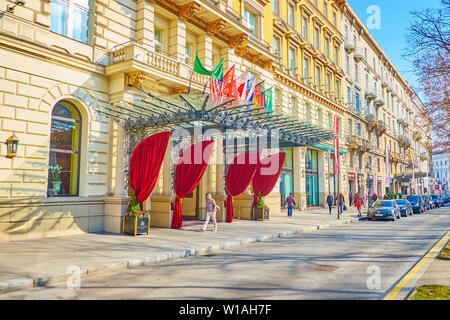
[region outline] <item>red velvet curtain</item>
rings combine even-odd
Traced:
[[[169,132],[160,132],[162,133],[155,134],[142,141],[134,150],[130,162],[130,180],[131,186],[135,192],[136,198],[139,203],[144,202],[150,195],[157,181],[168,143],[171,133]]]
[[[227,212],[227,222],[231,223],[233,221],[234,213],[234,208],[233,204],[232,197],[237,196],[243,193],[250,184],[258,166],[259,158],[259,153],[241,153],[236,156],[228,167],[227,172],[226,178],[227,198],[226,204]]]
[[[189,195],[196,187],[200,181],[207,167],[209,159],[211,155],[214,144],[213,139],[208,141],[202,141],[194,144],[184,150],[178,161],[176,168],[175,192],[176,196],[171,228],[176,229],[181,229],[182,225],[182,214],[181,199]]]
[[[284,162],[286,154],[283,152],[270,155],[260,160],[258,167],[252,180],[252,185],[254,194],[253,203],[253,207],[255,206],[257,201],[259,192],[261,192],[262,197],[266,196],[272,191],[276,184],[281,172]]]

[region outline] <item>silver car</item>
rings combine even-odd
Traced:
[[[400,208],[399,207],[396,200],[378,200],[369,207],[367,215],[369,220],[390,220],[394,221],[401,218]]]

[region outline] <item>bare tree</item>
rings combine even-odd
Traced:
[[[406,50],[405,57],[412,61],[418,80],[419,89],[425,96],[425,116],[432,118],[433,142],[433,149],[441,151],[450,151],[450,0],[441,0],[441,7],[434,9],[429,9],[419,12],[412,12],[413,20],[409,28],[409,33],[407,41],[408,47]]]

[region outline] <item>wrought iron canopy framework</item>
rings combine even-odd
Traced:
[[[116,103],[105,107],[98,111],[116,120],[121,127],[128,131],[134,131],[151,130],[152,132],[182,129],[188,130],[192,133],[197,133],[200,126],[200,134],[209,129],[216,129],[217,133],[214,137],[224,139],[242,139],[247,146],[254,141],[255,135],[259,140],[278,141],[278,148],[309,146],[329,140],[334,138],[333,132],[308,123],[297,120],[294,116],[265,111],[264,107],[260,107],[244,100],[231,99],[212,106],[210,94],[201,93],[179,94],[156,96],[148,93],[148,98]],[[227,136],[227,130],[234,129],[233,137]],[[212,100],[217,101],[215,95]]]

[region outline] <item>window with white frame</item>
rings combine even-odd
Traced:
[[[295,49],[291,47],[289,47],[288,56],[289,69],[289,73],[293,76],[295,76],[297,73],[296,66]]]
[[[246,8],[244,10],[244,17],[247,21],[247,25],[251,30],[251,34],[253,37],[257,37],[257,18],[256,14],[250,11]]]
[[[164,31],[161,29],[155,26],[154,30],[155,34],[155,51],[158,53],[163,53],[164,49]]]
[[[294,10],[295,12],[294,5],[292,4],[288,4],[288,23],[291,27],[295,27],[295,15]]]
[[[51,3],[51,23],[50,30],[54,32],[84,43],[90,43],[91,11],[91,0],[53,0]]]
[[[278,0],[273,0],[273,13],[277,15],[279,15],[279,14],[281,8],[280,7],[280,1]]]
[[[309,36],[308,38],[308,17],[304,16],[303,15],[302,22],[302,35],[304,39],[308,40]]]
[[[280,40],[279,38],[274,36],[273,39],[273,54],[277,56],[280,56]]]

